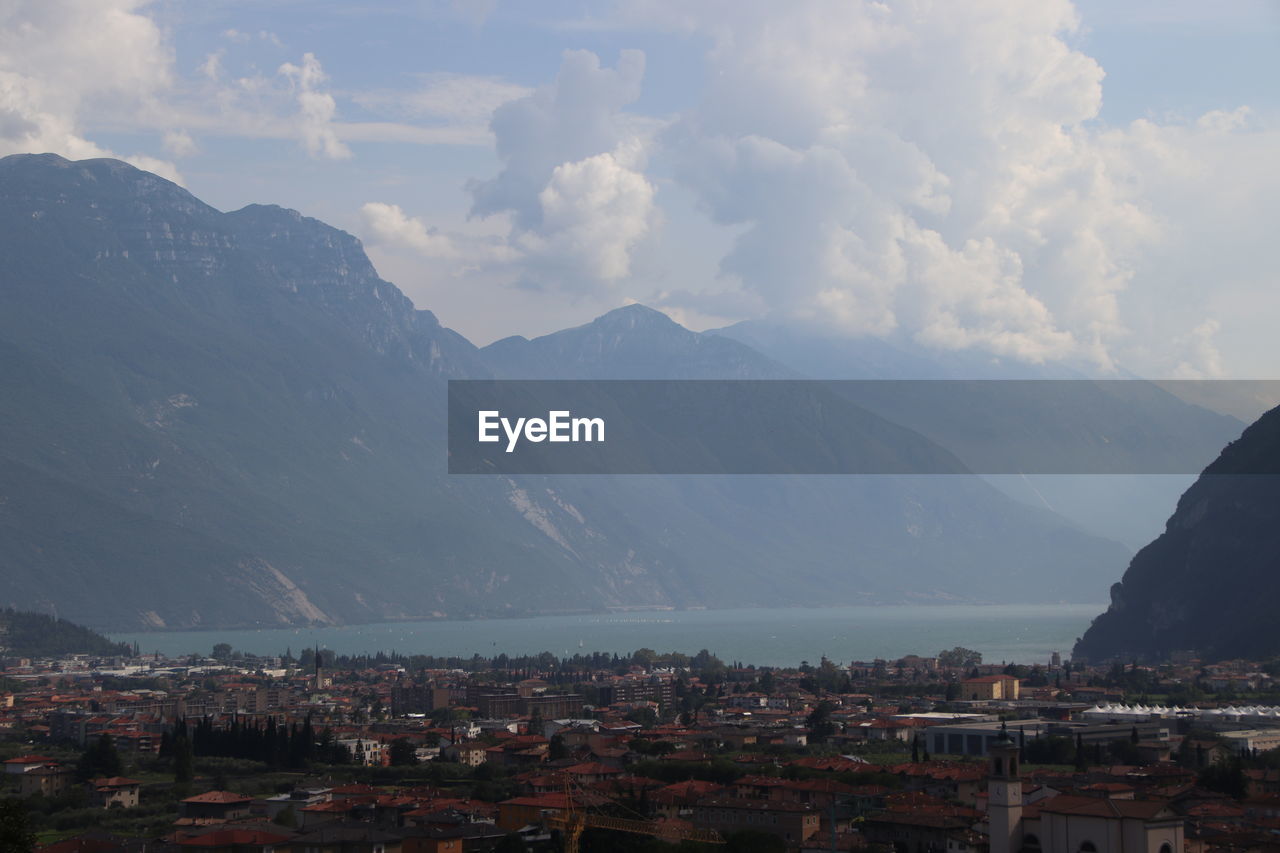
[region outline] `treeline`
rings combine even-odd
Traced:
[[[469,657],[441,657],[421,654],[405,655],[394,651],[355,655],[341,655],[327,649],[318,650],[322,668],[348,670],[363,670],[389,666],[402,667],[409,671],[428,669],[447,669],[473,673],[508,673],[514,678],[523,678],[538,674],[573,676],[603,670],[625,671],[633,666],[652,667],[668,667],[723,678],[727,668],[724,662],[704,648],[693,656],[677,652],[660,653],[643,648],[627,654],[600,652],[580,653],[564,657],[545,651],[535,655],[508,655],[504,653],[488,657],[477,654]],[[303,669],[314,669],[317,651],[309,648],[303,650],[296,660]],[[286,660],[293,660],[292,652],[286,652]]]
[[[72,654],[85,654],[101,656],[130,656],[134,650],[127,644],[114,642],[89,628],[50,615],[6,608],[0,611],[0,644],[8,656],[35,657],[53,657]]]
[[[316,762],[327,764],[343,764],[350,760],[349,753],[335,739],[327,727],[317,736],[309,715],[302,724],[278,725],[275,720],[243,722],[235,718],[229,726],[215,727],[209,718],[201,719],[192,726],[184,719],[178,719],[172,731],[162,734],[160,756],[173,758],[177,774],[181,777],[184,763],[191,757],[220,757],[262,762],[273,768],[303,769]]]

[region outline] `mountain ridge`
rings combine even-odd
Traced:
[[[783,378],[796,374],[740,343],[699,336],[649,308],[627,307],[577,329],[497,348],[478,349],[379,277],[356,238],[296,212],[261,204],[222,214],[175,185],[121,163],[22,155],[0,161],[0,228],[9,261],[0,297],[0,383],[7,403],[0,415],[0,457],[10,474],[0,481],[0,527],[10,532],[0,550],[0,601],[49,607],[93,627],[275,626],[596,610],[611,606],[752,606],[875,601],[1089,600],[1124,558],[1123,548],[1079,532],[1056,515],[1015,505],[983,484],[956,477],[945,483],[840,482],[840,478],[521,478],[445,476],[445,384],[449,378],[487,378],[511,371],[516,355],[545,375],[689,378]]]

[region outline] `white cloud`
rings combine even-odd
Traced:
[[[508,265],[520,259],[519,252],[506,244],[505,240],[489,235],[445,233],[434,227],[427,226],[421,219],[407,215],[399,205],[380,202],[370,202],[363,205],[360,211],[366,239],[379,247],[410,252],[420,257],[439,262],[434,270],[453,277],[481,266],[490,267]]]
[[[195,141],[187,132],[180,130],[174,130],[163,133],[162,144],[166,152],[178,159],[192,156],[199,150]]]
[[[304,54],[301,65],[286,63],[280,66],[279,72],[291,81],[295,91],[298,108],[297,128],[303,143],[311,157],[330,159],[345,159],[351,157],[351,151],[339,138],[332,125],[336,112],[336,102],[331,94],[318,90],[328,79],[314,54],[309,52]]]
[[[216,82],[221,79],[223,72],[223,58],[226,52],[220,49],[206,55],[204,62],[199,67],[199,72],[209,81]]]
[[[922,2],[887,5],[870,2],[814,2],[785,8],[766,2],[694,5],[658,2],[641,5],[635,14],[667,26],[695,30],[711,37],[709,91],[662,139],[682,181],[695,190],[716,222],[748,226],[722,264],[722,271],[762,298],[772,314],[830,322],[854,334],[906,333],[925,345],[950,349],[976,347],[1033,361],[1073,356],[1108,365],[1111,345],[1126,332],[1116,299],[1133,277],[1132,254],[1159,235],[1159,223],[1136,200],[1088,126],[1101,106],[1102,68],[1065,41],[1078,23],[1069,2]]]
[[[474,201],[472,213],[480,218],[501,217],[511,222],[506,238],[497,246],[491,237],[478,240],[432,230],[391,204],[369,203],[361,211],[375,242],[404,249],[467,269],[500,268],[508,278],[536,288],[555,289],[578,295],[617,285],[631,274],[631,257],[638,244],[652,233],[656,225],[655,188],[645,175],[645,126],[625,114],[622,109],[639,95],[645,59],[638,51],[623,51],[616,69],[602,68],[596,55],[585,51],[567,51],[555,82],[536,90],[520,89],[490,78],[432,77],[426,88],[394,104],[399,110],[473,123],[483,115],[488,121],[503,168],[493,179],[468,185]]]
[[[1105,71],[1079,48],[1077,11],[1067,0],[879,3],[817,0],[785,6],[754,0],[696,3],[644,0],[626,5],[619,20],[624,27],[655,26],[707,40],[707,88],[651,150],[653,160],[670,165],[716,223],[742,229],[720,265],[723,281],[663,297],[702,313],[772,316],[827,323],[849,334],[902,335],[939,349],[974,348],[1031,361],[1064,359],[1108,369],[1117,364],[1153,375],[1220,376],[1231,365],[1277,364],[1264,327],[1280,306],[1270,259],[1271,225],[1280,214],[1280,130],[1272,117],[1232,103],[1193,119],[1140,120],[1119,128],[1100,122]]]
[[[563,273],[562,282],[613,282],[626,277],[630,270],[630,252],[650,229],[655,189],[641,173],[625,165],[628,158],[623,150],[605,153],[557,166],[538,197],[542,215],[540,228],[522,231],[515,240],[544,271]]]
[[[1225,375],[1222,356],[1215,343],[1214,338],[1222,328],[1217,320],[1211,318],[1197,326],[1177,342],[1186,354],[1186,359],[1178,363],[1172,371],[1172,377],[1180,379],[1205,379],[1220,378]]]
[[[577,292],[623,280],[630,272],[630,256],[636,245],[654,227],[654,187],[644,175],[646,141],[642,127],[622,110],[639,96],[645,57],[638,51],[622,51],[616,69],[601,68],[598,57],[587,51],[566,51],[556,81],[495,110],[491,124],[503,168],[495,178],[470,184],[474,215],[512,214],[510,242],[522,252],[526,264],[522,272],[526,283]]]
[[[227,40],[237,44],[246,44],[251,42],[256,39],[265,42],[269,43],[277,47],[281,47],[282,43],[276,34],[272,32],[264,30],[259,30],[256,34],[242,31],[234,28],[224,30],[223,35]]]
[[[159,28],[140,10],[145,4],[139,0],[41,0],[37,2],[11,2],[0,5],[0,155],[23,152],[53,152],[72,158],[120,156],[86,138],[81,116],[87,111],[137,115],[151,108],[170,84],[172,57]],[[141,155],[121,158],[175,180],[181,180],[172,163]]]
[[[538,197],[556,167],[614,150],[627,136],[621,109],[639,96],[645,57],[638,51],[622,51],[617,69],[601,68],[598,57],[587,51],[566,51],[556,80],[527,96],[503,105],[492,116],[491,126],[504,167],[494,179],[472,183],[473,214],[484,215],[513,210],[520,228],[536,228],[542,213]]]
[[[398,205],[376,202],[363,204],[361,211],[368,235],[377,243],[411,250],[426,258],[445,259],[456,259],[460,253],[453,238],[425,226],[421,220],[407,216]]]
[[[402,141],[424,141],[485,146],[491,146],[494,140],[489,125],[495,110],[504,104],[531,94],[532,90],[497,77],[440,72],[420,75],[421,85],[411,90],[377,90],[354,93],[352,100],[371,114],[399,120],[395,123],[366,122],[345,126],[343,132],[370,134],[369,127],[382,128],[382,134],[393,134]]]

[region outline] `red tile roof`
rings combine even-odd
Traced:
[[[1082,796],[1061,795],[1038,803],[1041,812],[1070,815],[1080,815],[1107,818],[1125,818],[1147,820],[1165,816],[1174,817],[1164,800],[1122,800]]]
[[[254,844],[259,845],[273,845],[288,841],[293,836],[256,830],[230,829],[216,831],[193,837],[180,838],[175,842],[181,847],[225,847]]]
[[[247,796],[227,791],[210,791],[205,793],[187,798],[181,801],[185,803],[208,804],[220,804],[247,803],[252,802],[252,798]]]
[[[143,784],[138,780],[122,777],[104,777],[91,780],[91,784],[98,790],[109,788],[117,788],[122,787],[137,786]]]

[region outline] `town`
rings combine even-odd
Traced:
[[[1165,665],[1074,666],[1058,656],[1034,665],[993,664],[969,649],[838,665],[830,660],[772,669],[722,661],[706,650],[693,655],[653,652],[448,659],[401,655],[340,656],[321,648],[263,658],[220,644],[207,656],[126,655],[4,659],[0,717],[4,766],[0,834],[44,851],[437,851],[682,850],[766,851],[873,850],[888,853],[1197,853],[1280,849],[1280,666],[1275,662],[1202,662],[1187,654]]]

